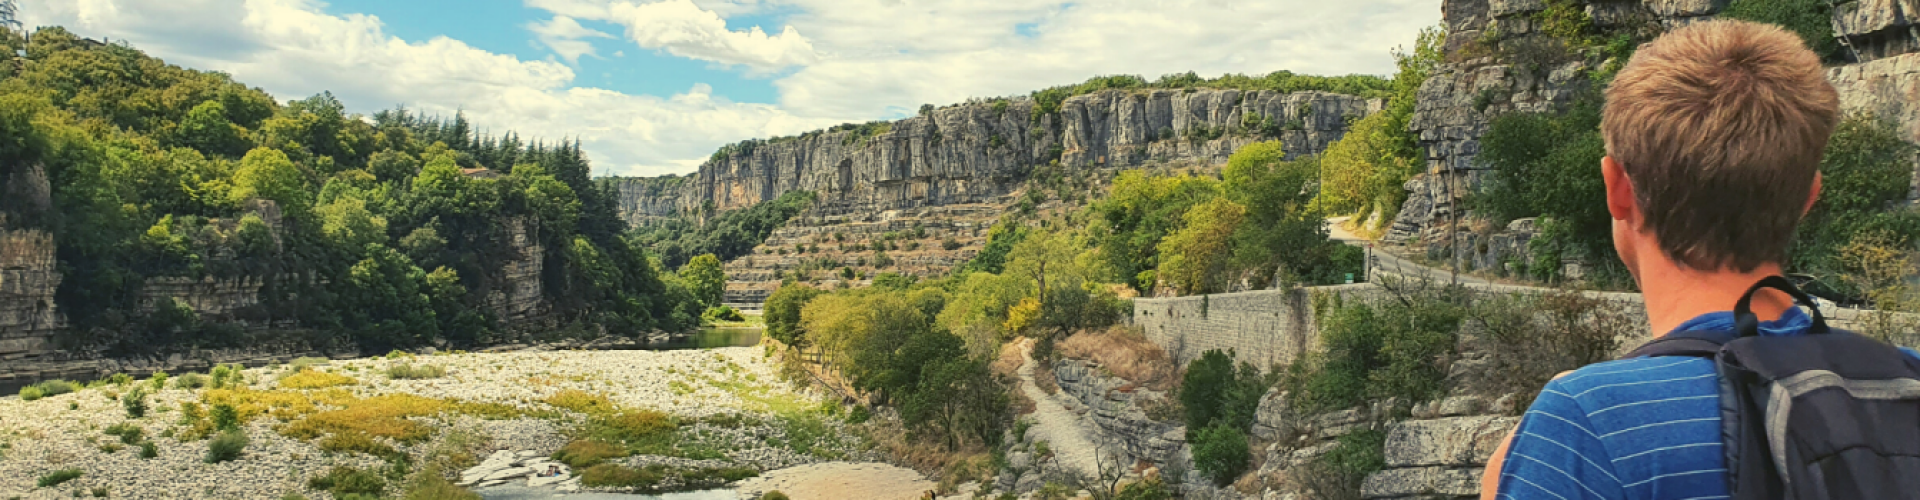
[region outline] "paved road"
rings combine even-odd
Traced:
[[[1376,246],[1369,251],[1371,268],[1408,277],[1424,278],[1431,281],[1447,282],[1453,277],[1449,269],[1429,267],[1398,256]],[[1351,245],[1365,248],[1371,246],[1371,241],[1342,229],[1341,224],[1346,221],[1347,217],[1328,218],[1330,238]],[[1487,280],[1462,274],[1457,277],[1459,283],[1471,285],[1493,285]]]

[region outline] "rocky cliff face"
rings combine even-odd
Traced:
[[[1016,189],[1032,166],[1046,164],[1056,157],[1065,165],[1076,167],[1126,167],[1168,161],[1223,162],[1235,149],[1264,138],[1243,132],[1248,116],[1264,117],[1282,125],[1278,136],[1293,154],[1315,154],[1343,135],[1349,121],[1381,109],[1382,101],[1320,92],[1282,94],[1269,91],[1207,90],[1112,91],[1066,99],[1059,113],[1032,119],[1033,101],[1026,99],[973,103],[936,110],[928,115],[900,120],[871,135],[855,130],[809,134],[739,148],[731,154],[717,156],[688,177],[610,180],[620,191],[621,208],[631,222],[676,214],[708,204],[719,210],[745,208],[797,189],[819,193],[821,213],[839,214],[989,201]]]
[[[63,277],[56,269],[55,248],[52,236],[44,231],[29,229],[8,229],[0,218],[0,361],[11,364],[22,358],[38,354],[49,348],[49,337],[65,324],[54,301],[54,295]]]
[[[1493,117],[1503,113],[1547,111],[1565,106],[1576,88],[1591,83],[1581,74],[1588,68],[1579,61],[1552,68],[1530,67],[1488,55],[1483,45],[1490,41],[1515,41],[1539,36],[1533,16],[1547,6],[1542,0],[1448,0],[1443,3],[1449,61],[1438,68],[1420,90],[1416,112],[1409,126],[1428,152],[1428,171],[1405,184],[1410,196],[1384,239],[1392,243],[1443,238],[1456,201],[1478,186],[1485,172],[1475,161],[1481,137]],[[1834,67],[1828,76],[1841,93],[1845,109],[1871,111],[1900,123],[1920,144],[1920,5],[1908,0],[1860,0],[1839,3],[1834,13],[1837,35],[1862,62]],[[1597,26],[1614,27],[1645,21],[1668,28],[1713,18],[1727,3],[1723,0],[1619,0],[1582,2]],[[1920,166],[1917,162],[1916,198],[1920,198]]]

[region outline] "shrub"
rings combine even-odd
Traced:
[[[1248,363],[1242,363],[1236,372],[1230,351],[1209,350],[1202,357],[1190,363],[1183,378],[1179,397],[1184,409],[1190,436],[1197,430],[1217,425],[1240,429],[1250,427],[1260,399],[1270,385],[1257,369]]]
[[[1115,494],[1112,500],[1170,500],[1174,497],[1165,483],[1157,479],[1149,479],[1128,484]]]
[[[169,374],[163,370],[153,372],[148,382],[150,391],[154,392],[158,392],[165,389],[169,378]]]
[[[597,465],[608,459],[628,456],[628,451],[622,447],[598,441],[586,440],[577,440],[568,444],[553,454],[552,458],[566,464],[575,469],[582,469]]]
[[[196,373],[187,373],[175,379],[174,384],[176,388],[190,390],[203,388],[208,386],[208,378],[204,375]]]
[[[245,385],[244,367],[236,364],[218,364],[209,372],[209,387],[217,389]]]
[[[318,389],[357,384],[357,380],[351,377],[327,372],[312,370],[302,370],[292,375],[280,379],[278,385],[285,389]]]
[[[1730,3],[1721,13],[1721,17],[1754,21],[1779,25],[1800,36],[1814,52],[1828,62],[1841,62],[1845,60],[1834,33],[1831,5],[1827,0],[1737,0]]]
[[[333,434],[319,441],[318,445],[322,450],[339,453],[344,452],[355,452],[377,457],[390,459],[401,455],[390,446],[375,440],[370,436],[362,432],[352,431],[346,431]]]
[[[652,410],[631,410],[599,418],[591,422],[591,435],[610,441],[632,444],[657,444],[670,437],[676,426],[668,414]]]
[[[1251,456],[1246,435],[1238,429],[1221,425],[1217,425],[1200,430],[1194,437],[1192,451],[1195,468],[1219,485],[1225,485],[1230,483],[1246,470]]]
[[[249,440],[243,432],[236,430],[230,430],[220,434],[209,442],[209,448],[205,459],[206,463],[216,463],[234,460],[240,457],[245,447],[249,444]]]
[[[143,417],[148,408],[146,401],[146,389],[143,387],[135,387],[127,392],[121,399],[124,408],[129,417],[134,418],[139,418]]]
[[[429,474],[424,472],[408,486],[403,500],[482,500],[481,495],[455,485],[438,474]]]
[[[122,443],[130,445],[138,443],[142,441],[144,436],[144,431],[141,427],[130,422],[123,422],[109,427],[103,431],[106,435],[118,437]]]
[[[1416,402],[1438,396],[1445,388],[1445,376],[1465,311],[1450,294],[1406,291],[1396,300],[1383,301],[1377,308],[1363,303],[1340,304],[1335,294],[1332,303],[1314,305],[1320,315],[1322,349],[1288,368],[1282,383],[1291,393],[1290,401],[1295,408],[1308,412],[1354,407],[1369,399],[1381,400],[1398,397]]]
[[[386,369],[386,373],[390,379],[403,380],[410,380],[440,378],[446,375],[445,367],[438,365],[415,365],[410,363],[394,364]]]
[[[763,494],[760,498],[760,500],[789,500],[789,497],[783,493],[777,490],[772,490]]]
[[[308,485],[311,489],[327,491],[337,498],[351,494],[377,496],[383,494],[386,488],[386,481],[376,473],[349,466],[335,466],[325,474],[309,478]]]
[[[216,403],[211,406],[210,416],[212,423],[216,429],[223,430],[237,430],[241,422],[239,413],[237,409],[234,405],[226,403]]]
[[[150,459],[158,457],[158,452],[156,444],[150,441],[143,441],[139,443],[140,450],[138,456],[143,459]]]
[[[942,241],[941,246],[943,250],[952,251],[961,248],[963,245],[954,238],[947,238]]]
[[[581,473],[581,485],[589,487],[606,487],[651,488],[659,483],[664,477],[665,467],[659,464],[650,465],[645,470],[610,464],[600,464],[587,469]]]
[[[51,397],[74,392],[79,388],[74,383],[63,380],[49,380],[34,384],[22,389],[20,395],[23,400],[32,400],[44,397]],[[31,398],[27,397],[34,392],[38,395]]]
[[[1386,434],[1377,430],[1362,430],[1340,437],[1334,448],[1303,466],[1303,474],[1298,476],[1314,498],[1334,500],[1358,500],[1362,498],[1361,485],[1367,476],[1386,467],[1383,450]]]
[[[43,488],[55,486],[80,477],[84,474],[80,469],[61,469],[42,476],[38,479],[37,486]]]
[[[1471,318],[1486,332],[1494,374],[1490,379],[1505,384],[1498,390],[1531,396],[1559,373],[1610,359],[1620,346],[1619,335],[1637,328],[1640,321],[1623,312],[1632,308],[1606,299],[1588,297],[1572,290],[1532,296],[1517,295],[1479,302],[1471,311]],[[1530,400],[1521,400],[1516,408],[1523,409],[1530,405]]]
[[[708,308],[701,316],[709,322],[718,322],[722,321],[735,322],[744,321],[745,318],[736,310],[729,306],[721,305]]]

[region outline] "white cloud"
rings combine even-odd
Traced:
[[[663,50],[674,55],[732,65],[744,65],[760,71],[771,71],[793,66],[809,64],[817,59],[811,43],[795,29],[787,27],[778,36],[770,36],[758,25],[742,32],[729,30],[724,19],[716,12],[703,9],[689,0],[669,0],[647,4],[617,3],[608,7],[608,19],[626,26],[626,36],[640,46]]]
[[[1240,0],[663,0],[523,0],[528,6],[552,13],[547,21],[527,20],[534,39],[568,62],[596,53],[591,39],[614,36],[579,24],[589,20],[622,25],[624,43],[744,70],[749,77],[770,78],[779,95],[776,105],[731,102],[702,84],[672,96],[629,95],[585,86],[584,78],[563,62],[528,61],[479,49],[454,39],[404,40],[386,34],[381,19],[362,15],[329,15],[313,0],[68,0],[22,3],[22,20],[29,25],[65,25],[84,36],[121,38],[172,63],[230,73],[285,100],[330,90],[361,112],[401,105],[438,114],[464,110],[478,126],[496,132],[515,130],[528,137],[579,138],[602,172],[647,175],[691,170],[717,146],[746,138],[791,134],[835,123],[878,118],[925,103],[951,103],[978,96],[1014,95],[1106,74],[1158,75],[1193,70],[1209,77],[1228,72],[1261,74],[1282,69],[1308,74],[1391,73],[1390,48],[1412,43],[1419,29],[1439,22],[1439,5],[1431,0]],[[743,16],[780,21],[779,35],[769,35],[770,25],[728,29]]]
[[[31,25],[62,25],[86,37],[107,33],[126,38],[149,53],[200,69],[225,71],[284,100],[331,90],[358,113],[402,105],[423,112],[449,115],[463,110],[477,128],[500,134],[512,129],[528,139],[580,140],[600,174],[655,175],[689,171],[721,144],[750,137],[798,133],[838,121],[796,117],[773,105],[730,102],[703,84],[671,97],[630,95],[608,90],[575,86],[573,70],[556,62],[520,60],[512,56],[488,52],[445,37],[410,42],[385,34],[379,18],[361,15],[334,16],[323,13],[316,4],[300,0],[193,0],[181,8],[157,8],[135,5],[135,0],[81,0],[70,3],[29,3],[21,16]],[[230,13],[230,22],[206,23],[192,16],[202,12]],[[177,38],[182,25],[200,30],[199,38]],[[205,46],[222,41],[231,45],[217,51]]]
[[[572,18],[564,16],[558,16],[545,22],[528,23],[527,28],[535,34],[538,41],[572,64],[576,64],[581,55],[596,55],[595,49],[591,42],[584,40],[588,38],[613,38],[613,36],[603,32],[582,26]]]

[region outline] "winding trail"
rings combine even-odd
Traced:
[[[1032,340],[1026,340],[1020,348],[1024,361],[1017,372],[1020,380],[1020,390],[1035,403],[1035,411],[1029,415],[1033,422],[1026,435],[1027,442],[1046,441],[1057,465],[1067,472],[1097,478],[1098,470],[1097,454],[1115,452],[1090,431],[1098,426],[1087,417],[1071,410],[1059,399],[1072,397],[1061,393],[1050,395],[1039,388],[1035,381],[1034,374],[1037,363],[1031,356]]]

